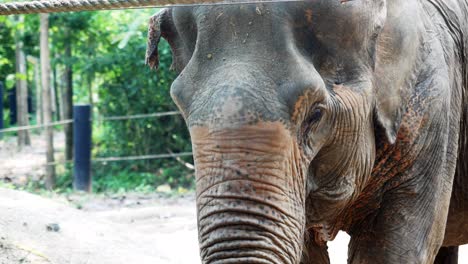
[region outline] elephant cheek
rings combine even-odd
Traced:
[[[303,174],[304,168],[297,166],[300,162],[297,146],[287,129],[281,124],[270,123],[266,124],[212,131],[205,127],[190,128],[194,147],[197,175],[197,198],[199,238],[203,263],[299,263],[301,255],[305,220],[304,206],[305,202],[305,184]]]

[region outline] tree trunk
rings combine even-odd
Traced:
[[[30,56],[27,56],[27,61],[34,65],[34,78],[35,98],[36,102],[35,106],[36,114],[36,123],[39,125],[43,124],[42,123],[42,105],[41,101],[42,99],[41,86],[40,67],[40,63],[38,58]]]
[[[37,60],[36,63],[34,65],[35,70],[34,71],[34,75],[36,87],[36,114],[37,124],[43,124],[42,119],[43,121],[42,105],[41,90],[40,69],[40,64]]]
[[[64,112],[63,107],[63,98],[64,89],[62,77],[63,77],[63,73],[62,69],[59,64],[55,63],[53,67],[54,85],[56,87],[57,93],[57,98],[59,109],[59,116],[58,120],[65,120]]]
[[[52,122],[52,116],[50,78],[50,53],[48,39],[49,21],[48,23],[49,15],[47,14],[40,14],[40,52],[41,68],[43,104],[43,111],[44,123],[48,124]],[[46,168],[46,186],[49,190],[54,188],[56,183],[55,166],[49,164],[54,162],[53,130],[52,126],[45,129],[46,143],[47,147],[46,154],[47,162],[48,164]]]
[[[55,115],[57,111],[56,98],[56,92],[55,88],[52,83],[49,82],[49,84],[51,92],[51,106],[52,116],[54,116]],[[52,78],[53,76],[49,65],[49,81],[51,80],[51,76]],[[50,60],[49,61],[50,63]]]
[[[15,35],[16,49],[16,92],[17,114],[17,122],[18,126],[28,126],[29,124],[28,102],[27,98],[28,96],[27,83],[26,60],[25,55],[23,49],[23,40],[22,42],[23,30],[18,28]],[[28,146],[31,144],[30,140],[29,131],[26,130],[18,132],[18,147]],[[19,16],[17,20],[19,24],[24,24],[24,16]]]
[[[65,88],[62,94],[63,110],[65,119],[73,119],[73,71],[71,62],[72,58],[72,50],[69,30],[65,29],[66,31],[68,41],[66,41],[65,54],[65,59],[66,63],[65,68]],[[73,128],[72,124],[70,124],[65,126],[66,146],[65,150],[66,160],[73,160]]]
[[[91,74],[89,74],[87,78],[88,91],[89,101],[90,106],[91,104],[92,110],[94,106],[93,92],[93,88],[92,86],[93,84],[93,80]]]
[[[56,107],[55,116],[57,120],[63,120],[63,112],[61,104],[61,92],[58,86],[57,77],[57,67],[55,63],[52,67],[52,86],[55,93],[54,103]]]

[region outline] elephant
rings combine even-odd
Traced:
[[[196,172],[196,197],[200,256],[204,264],[293,264],[330,263],[326,243],[332,241],[341,229],[351,235],[348,263],[457,263],[458,246],[468,242],[468,2],[463,0],[306,0],[301,2],[247,3],[173,7],[164,8],[150,19],[146,62],[153,70],[158,68],[158,45],[163,37],[171,47],[173,59],[172,68],[178,75],[171,87],[171,95],[185,120],[191,136]]]

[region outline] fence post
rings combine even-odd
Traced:
[[[4,124],[3,107],[4,91],[4,87],[2,82],[0,82],[0,129],[2,129],[4,128]],[[0,137],[1,139],[2,135],[0,132]]]
[[[73,117],[74,123],[73,127],[74,153],[74,190],[91,192],[91,137],[92,133],[91,120],[91,105],[75,105],[73,108]]]
[[[17,112],[16,93],[16,87],[14,87],[12,91],[8,94],[8,98],[10,113],[10,125],[15,125],[17,122]]]

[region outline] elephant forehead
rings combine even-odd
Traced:
[[[367,31],[367,24],[371,25],[383,23],[382,18],[386,15],[385,0],[364,0],[356,1],[334,0],[308,0],[303,2],[282,2],[255,4],[240,4],[213,6],[190,7],[176,8],[175,17],[186,22],[191,19],[198,24],[209,23],[210,29],[221,28],[232,30],[232,27],[253,26],[253,22],[266,21],[274,23],[279,21],[294,26],[299,26],[307,24],[315,23],[314,26],[320,26],[330,34],[342,35],[346,33],[344,29],[348,29],[352,27]],[[231,26],[226,28],[226,24]]]
[[[385,0],[366,0],[354,1],[332,0],[309,0],[302,2],[255,4],[244,4],[224,6],[207,6],[176,9],[174,15],[177,27],[183,35],[196,35],[196,45],[194,57],[201,59],[222,54],[226,56],[247,56],[259,58],[267,58],[276,57],[282,59],[289,56],[291,51],[300,50],[303,55],[308,57],[318,64],[323,64],[330,60],[334,60],[328,64],[340,64],[342,68],[354,68],[363,61],[367,65],[374,46],[376,37],[385,23],[386,15]],[[191,28],[190,33],[186,28]]]

